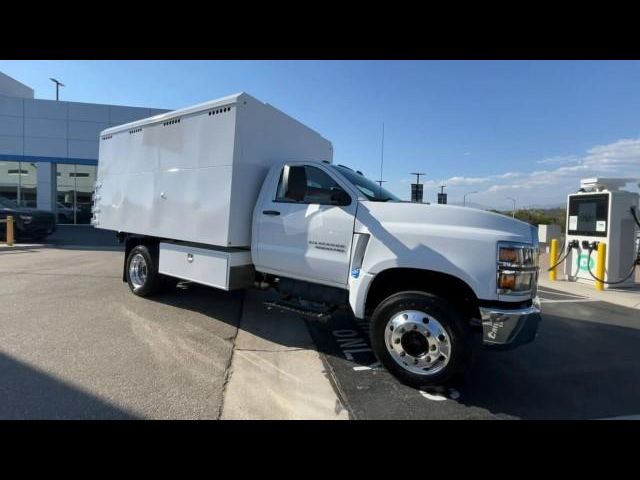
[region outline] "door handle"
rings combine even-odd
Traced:
[[[275,216],[280,215],[280,213],[279,211],[271,210],[263,210],[262,214],[267,215]]]

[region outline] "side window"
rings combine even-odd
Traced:
[[[285,166],[281,173],[276,196],[276,201],[312,204],[337,205],[347,205],[351,203],[350,196],[326,173],[319,168],[308,166]],[[285,177],[286,175],[287,181],[285,186]]]

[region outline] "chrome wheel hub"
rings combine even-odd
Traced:
[[[387,350],[393,359],[401,366],[412,373],[426,376],[435,374],[442,370],[449,362],[452,348],[449,335],[440,322],[430,315],[420,311],[408,310],[399,312],[387,322],[385,334],[385,342]]]
[[[129,275],[131,282],[135,290],[141,287],[145,284],[147,277],[148,273],[146,260],[143,255],[138,253],[139,254],[134,255],[130,263],[129,270]]]

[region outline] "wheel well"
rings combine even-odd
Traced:
[[[146,245],[150,250],[153,255],[155,250],[156,252],[160,241],[159,239],[154,237],[131,235],[125,234],[125,251],[123,265],[123,274],[122,278],[123,282],[127,282],[126,273],[127,264],[127,259],[131,250],[135,247],[139,245]]]
[[[440,272],[420,269],[404,268],[392,268],[384,271],[376,275],[369,289],[366,300],[365,310],[366,315],[371,315],[378,304],[391,295],[403,291],[422,291],[431,293],[447,299],[463,309],[464,314],[473,317],[479,318],[478,299],[473,291],[466,282],[454,276]]]

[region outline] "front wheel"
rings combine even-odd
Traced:
[[[424,292],[400,292],[389,297],[380,303],[374,312],[371,321],[371,344],[380,362],[394,375],[404,383],[417,388],[426,387],[447,386],[459,379],[469,366],[471,360],[472,346],[469,328],[463,316],[447,301],[437,296]]]

